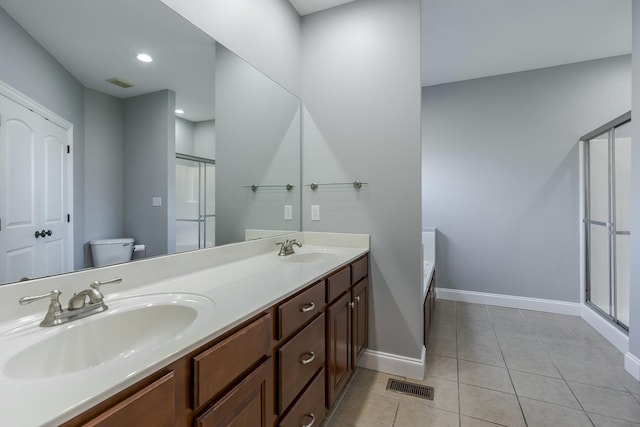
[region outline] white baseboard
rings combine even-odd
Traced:
[[[629,349],[629,340],[628,336],[610,322],[601,316],[589,307],[585,305],[582,305],[581,317],[601,335],[615,347],[625,355]]]
[[[426,355],[426,350],[423,345],[420,359],[413,358],[366,349],[358,364],[360,367],[399,376],[420,380],[424,378]]]
[[[640,381],[640,359],[631,353],[626,351],[624,362],[624,366],[625,370],[637,380]]]
[[[582,304],[561,301],[497,294],[442,288],[436,288],[436,297],[440,299],[464,302],[499,306],[513,308],[540,311],[561,314],[580,316],[582,311]]]

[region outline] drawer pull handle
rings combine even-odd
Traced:
[[[315,417],[314,413],[310,413],[305,415],[306,417],[310,417],[311,419],[311,421],[307,424],[301,424],[301,427],[312,427],[315,422]]]
[[[355,299],[358,304],[360,301],[360,296],[356,296]]]
[[[311,311],[315,309],[315,304],[312,302],[309,303],[304,305],[301,305],[300,307],[300,311],[304,313]]]
[[[353,302],[349,302],[348,305],[351,309],[354,309],[355,307],[355,303]]]
[[[305,359],[300,359],[300,363],[303,365],[306,365],[310,363],[314,360],[316,356],[314,352],[311,352],[303,354],[303,356],[305,355],[309,355],[309,357]]]

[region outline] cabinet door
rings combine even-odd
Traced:
[[[352,371],[351,348],[351,314],[350,301],[351,295],[349,292],[327,308],[327,407],[331,407],[345,385]]]
[[[353,307],[352,320],[353,321],[352,332],[353,336],[352,341],[352,365],[354,369],[357,365],[357,362],[366,349],[368,344],[368,301],[367,297],[368,279],[364,279],[352,288],[352,294]]]
[[[196,418],[195,425],[199,427],[217,427],[226,426],[243,427],[247,426],[256,427],[272,426],[274,417],[273,404],[273,360],[269,358],[240,383],[216,402],[206,411]]]
[[[423,341],[424,339],[424,345],[427,346],[428,340],[429,329],[431,322],[432,291],[433,290],[429,289],[426,296],[424,303],[424,333],[423,331],[424,336]]]
[[[114,427],[125,426],[162,426],[171,427],[176,424],[175,413],[175,387],[174,372],[172,371],[128,398],[114,406],[97,417],[83,425],[85,426]]]

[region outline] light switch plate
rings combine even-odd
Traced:
[[[152,200],[152,206],[156,207],[161,206],[162,206],[162,198],[160,197],[153,197]]]
[[[320,209],[319,205],[311,205],[311,220],[314,221],[319,221],[320,219]]]
[[[287,220],[292,220],[293,218],[292,205],[284,205],[284,219]]]

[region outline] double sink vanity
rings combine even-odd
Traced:
[[[367,309],[369,258],[369,236],[303,232],[91,270],[0,287],[0,425],[55,425],[182,425],[319,426],[345,385],[367,345]],[[20,307],[18,299],[27,296],[52,292],[63,304],[84,289],[104,294],[105,309],[52,327],[41,326],[50,298]],[[300,241],[293,254],[279,255],[276,243],[286,239]],[[96,303],[87,297],[87,306]]]

